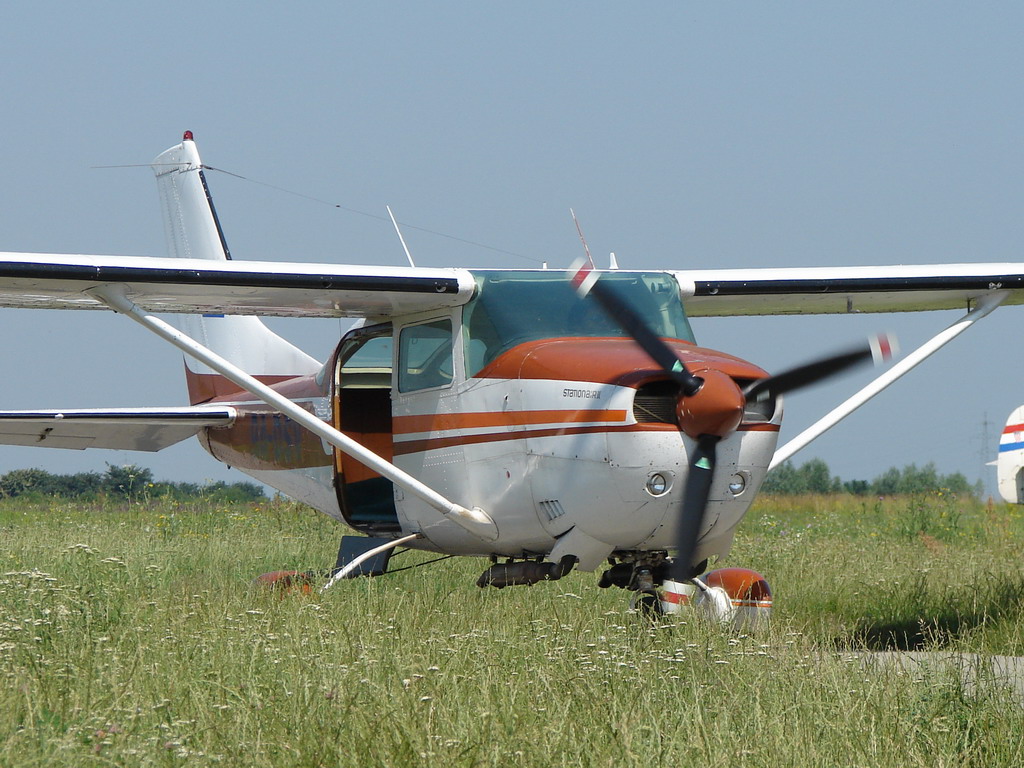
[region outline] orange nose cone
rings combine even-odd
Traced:
[[[695,439],[701,435],[716,435],[724,438],[738,427],[742,419],[744,407],[744,398],[735,382],[732,378],[718,370],[704,370],[695,374],[704,380],[703,386],[695,395],[680,398],[677,404],[677,416],[682,430],[689,436]]]

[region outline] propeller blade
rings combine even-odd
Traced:
[[[673,350],[649,328],[639,315],[607,285],[598,280],[589,291],[594,296],[606,311],[670,377],[680,384],[684,395],[691,396],[700,389],[703,380],[689,372]]]
[[[891,359],[895,352],[895,339],[886,334],[882,334],[868,340],[865,346],[827,357],[757,381],[746,388],[743,393],[748,400],[757,400],[768,394],[773,396],[793,391],[819,382],[867,360],[873,358],[879,361]]]
[[[674,579],[681,581],[688,579],[692,576],[693,559],[698,539],[700,535],[711,487],[716,461],[716,447],[720,438],[715,435],[701,435],[698,439],[691,460],[684,489],[677,534],[677,552],[674,562]]]

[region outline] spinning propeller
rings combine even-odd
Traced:
[[[703,369],[695,373],[689,370],[676,354],[611,287],[598,280],[593,282],[589,292],[597,299],[603,308],[681,388],[676,410],[680,430],[696,441],[687,475],[678,526],[677,550],[673,579],[688,580],[692,574],[692,562],[708,502],[716,461],[717,443],[734,432],[741,423],[746,403],[764,400],[814,384],[871,358],[889,359],[892,355],[892,340],[884,334],[869,340],[866,345],[804,365],[754,382],[742,390],[732,378],[719,370]]]

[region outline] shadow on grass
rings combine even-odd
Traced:
[[[893,588],[880,594],[872,615],[859,619],[851,633],[836,641],[837,645],[875,651],[936,649],[945,647],[980,629],[994,630],[1004,626],[1012,635],[1014,626],[1020,627],[1024,621],[1024,576],[990,574],[973,583],[947,584],[933,578],[923,577],[905,589]]]

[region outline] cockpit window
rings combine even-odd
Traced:
[[[452,350],[453,332],[451,319],[445,319],[406,327],[401,330],[399,340],[399,372],[398,383],[400,392],[408,392],[448,385],[453,381]]]
[[[464,309],[464,333],[468,375],[472,376],[503,352],[521,343],[549,338],[586,337],[628,337],[627,333],[605,313],[594,297],[578,298],[563,272],[554,270],[549,273],[501,271],[475,273],[478,289],[473,299]],[[658,336],[693,342],[693,334],[685,314],[676,281],[669,275],[662,273],[615,272],[601,274],[601,282],[611,287],[637,311]]]

